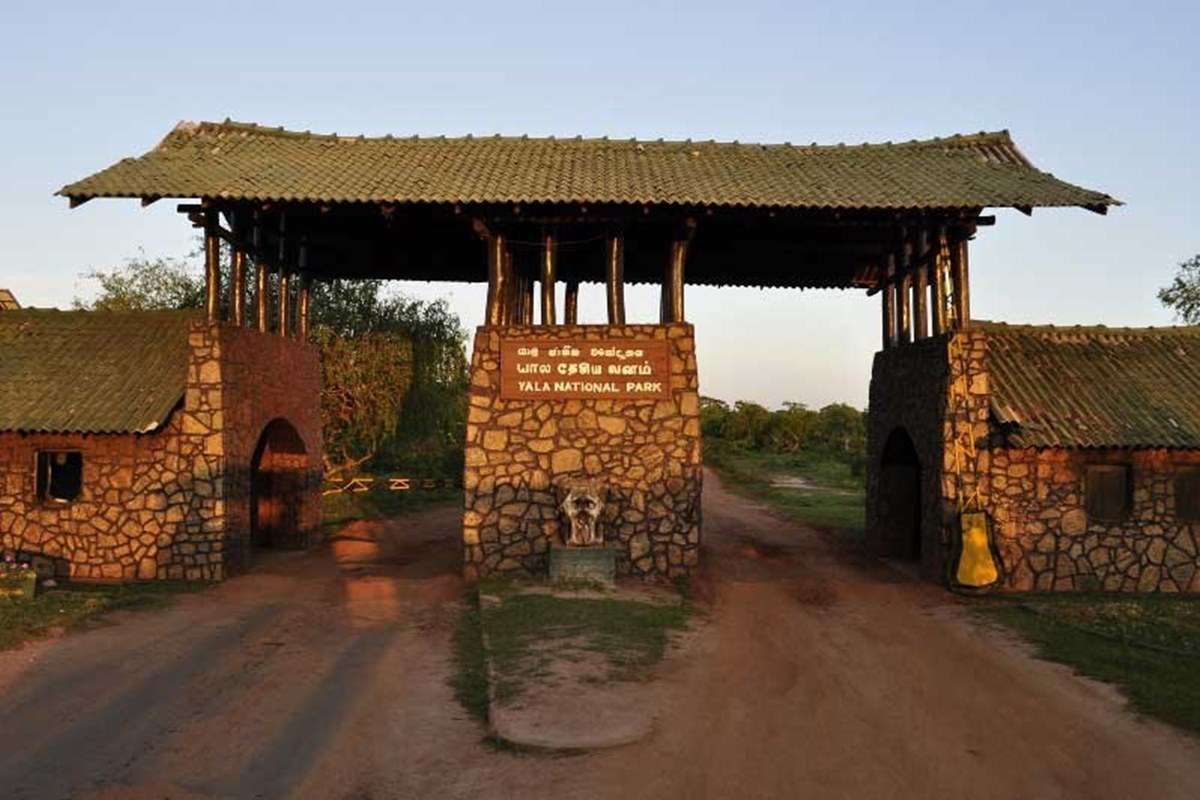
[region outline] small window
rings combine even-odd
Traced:
[[[1200,522],[1200,468],[1184,468],[1178,473],[1175,483],[1175,498],[1176,516],[1180,521],[1193,522]]]
[[[1085,483],[1085,498],[1087,514],[1091,519],[1115,521],[1123,520],[1128,516],[1131,504],[1130,477],[1130,468],[1126,465],[1089,465],[1086,470]]]
[[[50,451],[37,453],[37,496],[40,501],[65,503],[75,500],[80,494],[82,487],[83,462],[81,453],[69,451]]]

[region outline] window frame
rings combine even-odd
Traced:
[[[63,507],[77,502],[83,494],[85,465],[84,452],[78,448],[38,448],[34,455],[34,489],[36,501],[43,506]],[[61,455],[78,456],[79,461],[78,472],[78,488],[74,496],[68,499],[57,497],[50,493],[52,482],[53,456]]]
[[[1130,463],[1122,461],[1095,461],[1084,464],[1083,474],[1083,506],[1089,522],[1108,523],[1119,523],[1127,521],[1133,513],[1134,471]],[[1095,512],[1092,499],[1093,485],[1091,477],[1093,470],[1112,472],[1119,470],[1124,474],[1124,488],[1121,511],[1117,514],[1112,516]]]
[[[1173,481],[1174,503],[1175,516],[1177,521],[1190,524],[1200,523],[1200,465],[1185,464],[1178,467]],[[1184,513],[1190,509],[1187,507],[1181,508],[1181,498],[1189,494],[1184,488],[1185,482],[1192,482],[1191,489],[1190,513]]]

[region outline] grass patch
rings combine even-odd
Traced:
[[[977,614],[1013,629],[1032,643],[1039,657],[1071,666],[1083,675],[1119,686],[1136,710],[1200,735],[1200,598],[1170,595],[1137,595],[1085,594],[1081,595],[1032,595],[1016,598],[1019,602],[989,601],[976,606]]]
[[[486,605],[482,611],[496,684],[493,688],[497,700],[503,702],[517,697],[530,680],[548,678],[554,661],[579,662],[599,655],[607,668],[603,673],[589,673],[584,680],[591,683],[638,680],[648,677],[648,670],[662,659],[670,642],[671,633],[685,628],[692,608],[685,602],[662,604],[604,598],[575,598],[542,593],[508,593],[500,602]]]
[[[358,493],[344,493],[324,495],[322,499],[322,527],[336,527],[351,521],[378,519],[401,515],[405,513],[462,500],[462,489],[438,489],[432,490],[412,489],[401,492],[387,491],[385,480],[382,487],[378,486],[370,491]]]
[[[485,652],[482,639],[482,623],[478,592],[468,591],[464,599],[463,608],[453,635],[453,651],[454,669],[450,681],[457,700],[476,720],[486,721],[488,704],[488,684]]]
[[[72,584],[54,589],[41,589],[31,602],[0,599],[0,650],[15,648],[27,641],[44,637],[58,630],[70,631],[98,624],[106,614],[116,610],[142,610],[166,607],[180,593],[199,590],[211,585],[203,582],[164,581],[113,585]]]
[[[747,450],[719,439],[707,439],[704,448],[704,463],[718,472],[727,486],[737,493],[765,503],[785,517],[811,526],[841,532],[854,539],[861,539],[865,528],[865,478],[854,474],[849,464],[835,455],[813,452],[782,454]],[[779,477],[797,478],[810,483],[808,487],[783,487],[772,484]]]

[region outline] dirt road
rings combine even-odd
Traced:
[[[495,751],[481,742],[482,729],[455,702],[448,687],[451,633],[460,595],[455,510],[441,509],[389,523],[354,524],[320,552],[268,556],[258,571],[179,602],[168,611],[120,615],[114,625],[0,655],[0,796],[18,798],[445,798],[722,798],[779,797],[1163,798],[1200,796],[1200,744],[1163,726],[1136,720],[1111,690],[1039,661],[1002,635],[975,627],[950,597],[884,566],[840,552],[820,535],[777,520],[749,502],[727,494],[710,474],[704,491],[712,615],[682,657],[668,663],[658,683],[662,712],[654,735],[640,745],[589,755],[549,758]]]

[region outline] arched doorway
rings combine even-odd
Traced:
[[[252,544],[259,547],[293,547],[300,538],[301,505],[304,500],[304,486],[307,467],[307,457],[305,445],[298,432],[287,420],[280,418],[269,423],[261,435],[252,460],[250,515]]]
[[[907,431],[896,427],[889,436],[882,451],[878,500],[879,506],[879,517],[888,551],[886,555],[920,561],[922,548],[921,535],[922,522],[921,493],[921,467],[915,446]]]

